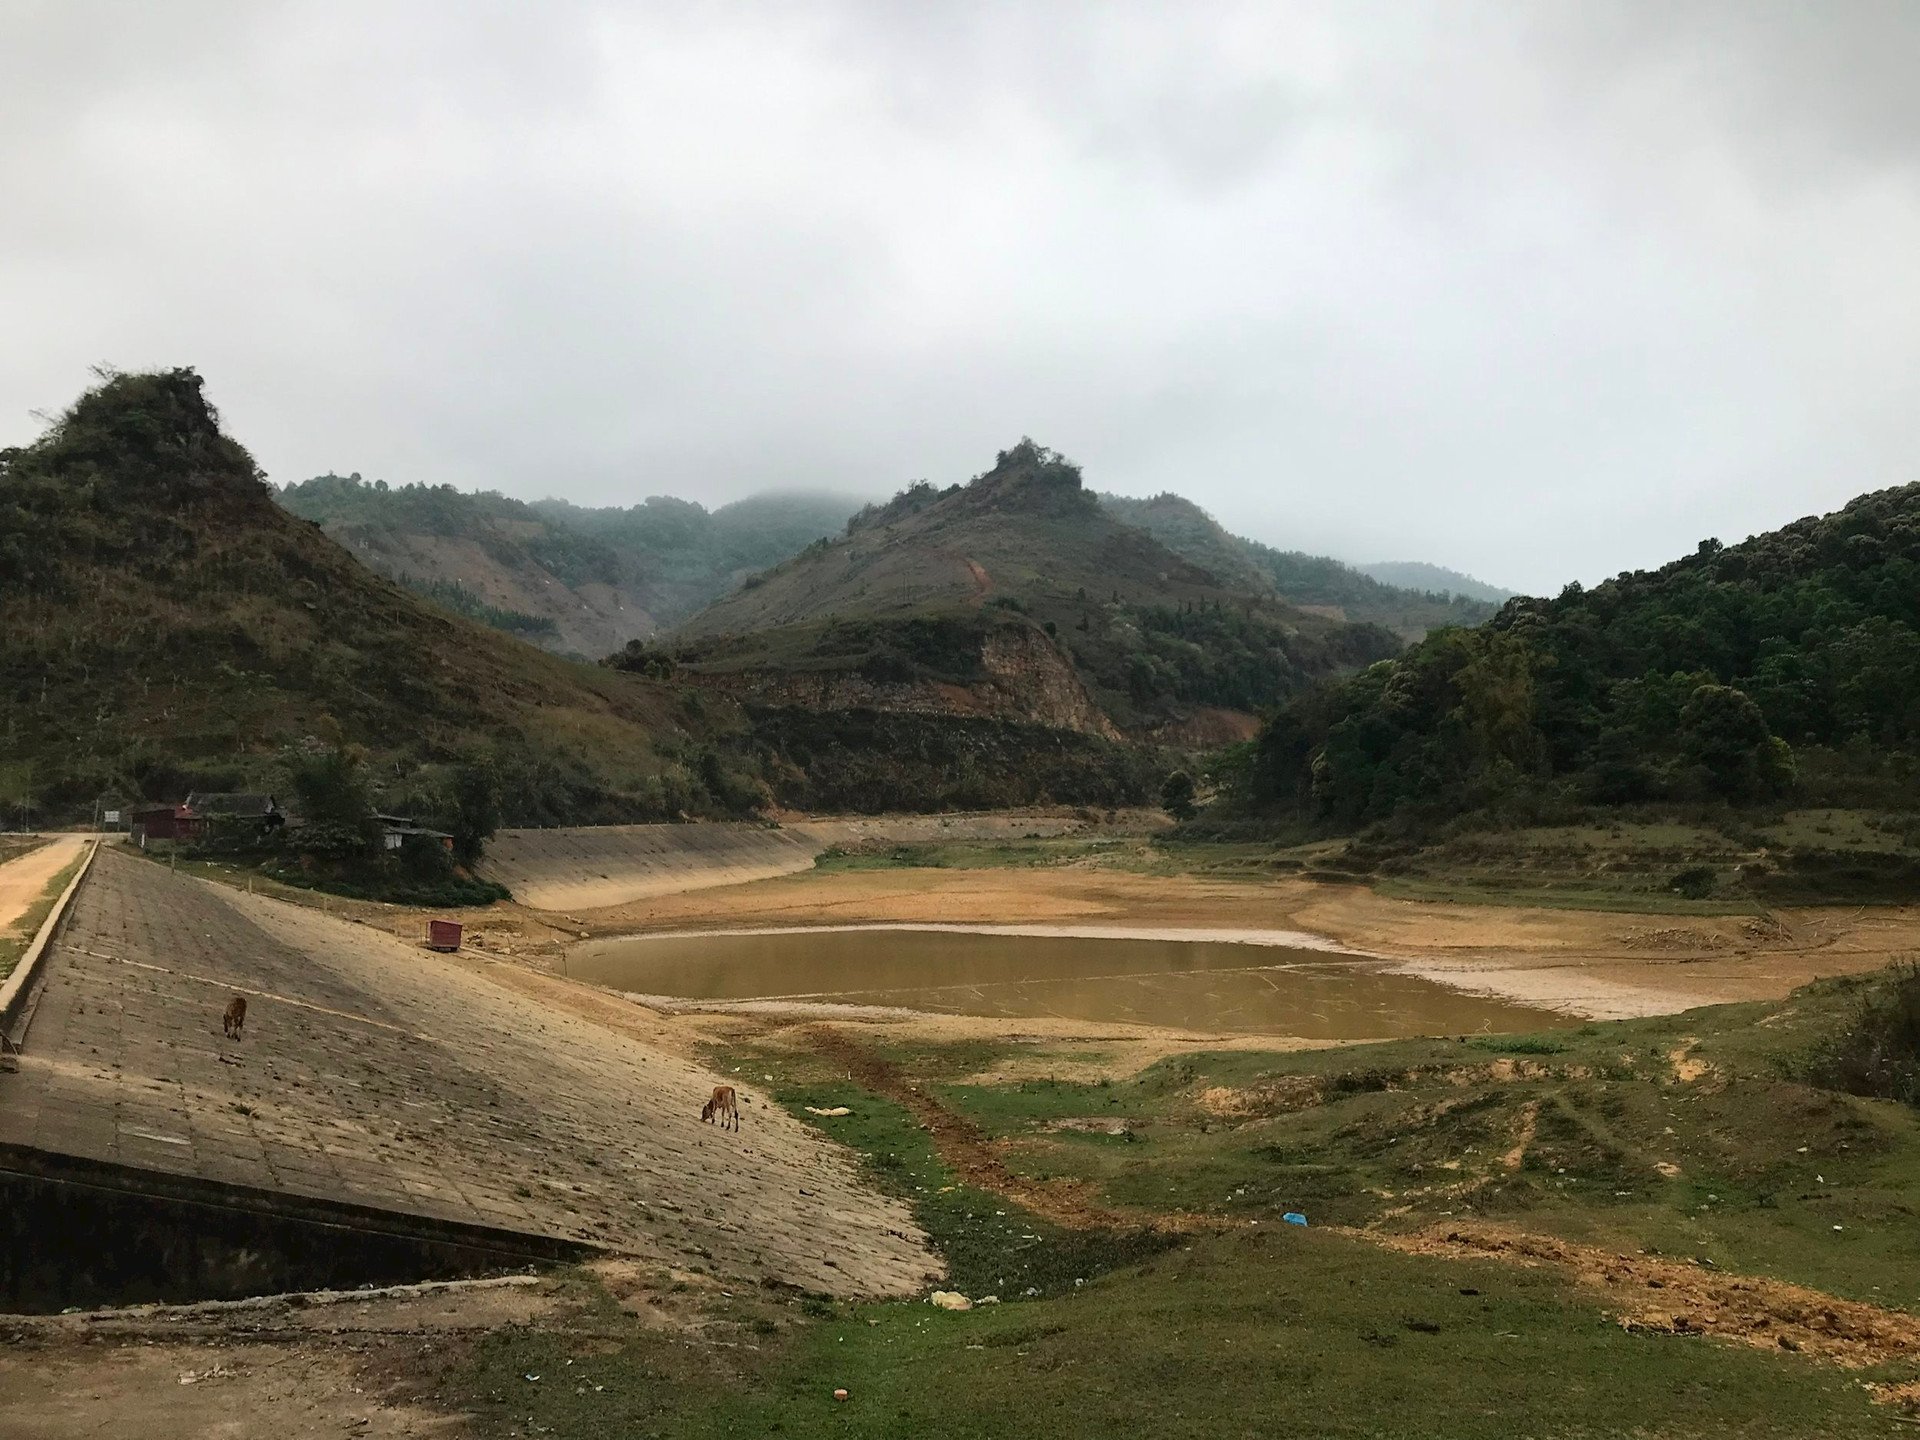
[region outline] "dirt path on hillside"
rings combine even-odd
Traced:
[[[808,1028],[802,1038],[807,1047],[843,1067],[854,1083],[902,1106],[920,1122],[943,1160],[961,1182],[1014,1201],[1044,1218],[1067,1228],[1153,1229],[1183,1231],[1211,1224],[1185,1215],[1122,1211],[1099,1203],[1088,1184],[1060,1179],[1040,1180],[1018,1175],[1006,1165],[994,1140],[971,1120],[941,1103],[898,1065],[878,1055],[838,1029],[825,1025]]]
[[[12,932],[41,898],[55,877],[84,852],[87,836],[57,836],[46,843],[0,865],[0,933]]]

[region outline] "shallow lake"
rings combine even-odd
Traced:
[[[568,952],[569,975],[629,993],[697,1000],[777,1000],[907,1008],[918,1011],[1014,1018],[1049,1017],[1341,1040],[1554,1029],[1577,1023],[1563,1016],[1498,999],[1469,995],[1422,978],[1394,973],[1388,962],[1313,949],[1176,938],[1105,938],[888,927],[860,929],[628,937],[587,942]]]

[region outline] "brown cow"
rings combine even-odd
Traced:
[[[732,1122],[731,1128],[737,1133],[740,1128],[740,1114],[735,1088],[729,1085],[718,1085],[714,1089],[710,1098],[703,1107],[701,1117],[703,1122],[714,1123],[717,1115],[719,1124],[724,1130],[730,1117]]]
[[[223,1029],[226,1037],[238,1040],[241,1036],[247,1010],[247,1002],[244,996],[234,995],[226,1008],[223,1018]]]

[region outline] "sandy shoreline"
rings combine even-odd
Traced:
[[[1664,915],[1397,900],[1355,885],[1329,885],[1290,877],[1266,881],[1151,875],[1084,866],[1023,869],[907,869],[804,874],[667,896],[567,917],[580,928],[566,937],[595,945],[646,937],[899,928],[1018,935],[1177,940],[1287,946],[1391,962],[1396,971],[1461,990],[1595,1021],[1672,1013],[1708,1004],[1776,998],[1816,978],[1878,968],[1920,947],[1920,908],[1793,909],[1764,915]]]
[[[1135,871],[1084,858],[1067,863],[1005,866],[805,870],[764,878],[742,878],[726,837],[684,824],[670,827],[679,843],[670,868],[685,887],[656,894],[655,835],[643,847],[589,832],[549,833],[545,881],[563,895],[574,881],[563,856],[595,852],[583,882],[600,882],[599,895],[630,897],[594,908],[544,909],[518,901],[439,916],[467,921],[470,955],[527,974],[560,976],[576,946],[650,937],[896,928],[1100,939],[1166,939],[1288,946],[1390,962],[1400,974],[1566,1016],[1602,1020],[1672,1013],[1715,1003],[1775,999],[1814,979],[1875,969],[1920,950],[1920,906],[1806,908],[1747,914],[1661,914],[1390,898],[1359,884],[1326,884],[1294,876],[1230,878]],[[318,904],[412,941],[420,938],[427,914],[403,908],[323,899]],[[955,823],[944,817],[909,817],[925,833],[1025,834],[1038,817],[1002,815]],[[872,828],[893,838],[914,829],[896,820]],[[952,1016],[922,1021],[942,1034],[956,1033]],[[1167,1029],[1166,1043],[1190,1044],[1191,1034]]]
[[[886,932],[972,934],[1035,938],[1160,941],[1290,948],[1367,959],[1392,959],[1344,945],[1325,936],[1303,931],[1284,929],[1257,930],[1224,928],[967,923],[928,921],[892,921],[805,925],[708,928],[606,934],[569,948],[571,954],[638,942],[704,938],[717,935],[756,936]]]

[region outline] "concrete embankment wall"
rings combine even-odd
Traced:
[[[372,929],[195,879],[108,849],[100,854],[48,952],[15,1073],[0,1073],[0,1289],[18,1305],[89,1304],[110,1297],[210,1298],[282,1287],[444,1277],[540,1256],[606,1249],[663,1264],[698,1262],[728,1278],[852,1294],[911,1294],[935,1265],[906,1206],[872,1191],[849,1156],[735,1079],[749,1105],[737,1136],[698,1120],[718,1075],[621,1030],[543,1005],[485,978],[489,968],[442,958]],[[242,1039],[223,1035],[222,1014],[234,994],[249,1000]]]
[[[578,1243],[170,1175],[13,1146],[0,1146],[0,1311],[27,1314],[140,1303],[221,1300],[295,1291],[474,1277],[532,1264],[572,1261],[596,1252]]]
[[[562,912],[602,907],[657,895],[765,879],[809,868],[823,847],[804,834],[750,823],[695,823],[500,831],[488,845],[483,875],[508,887],[519,902],[540,909]]]
[[[1114,828],[1081,814],[1006,812],[1002,813],[820,818],[775,827],[751,822],[713,822],[501,831],[489,845],[483,873],[511,889],[517,901],[540,910],[570,911],[608,907],[660,895],[756,881],[810,869],[821,852],[833,847],[1062,836]],[[1137,831],[1165,822],[1163,816],[1144,812],[1120,818],[1118,828]]]

